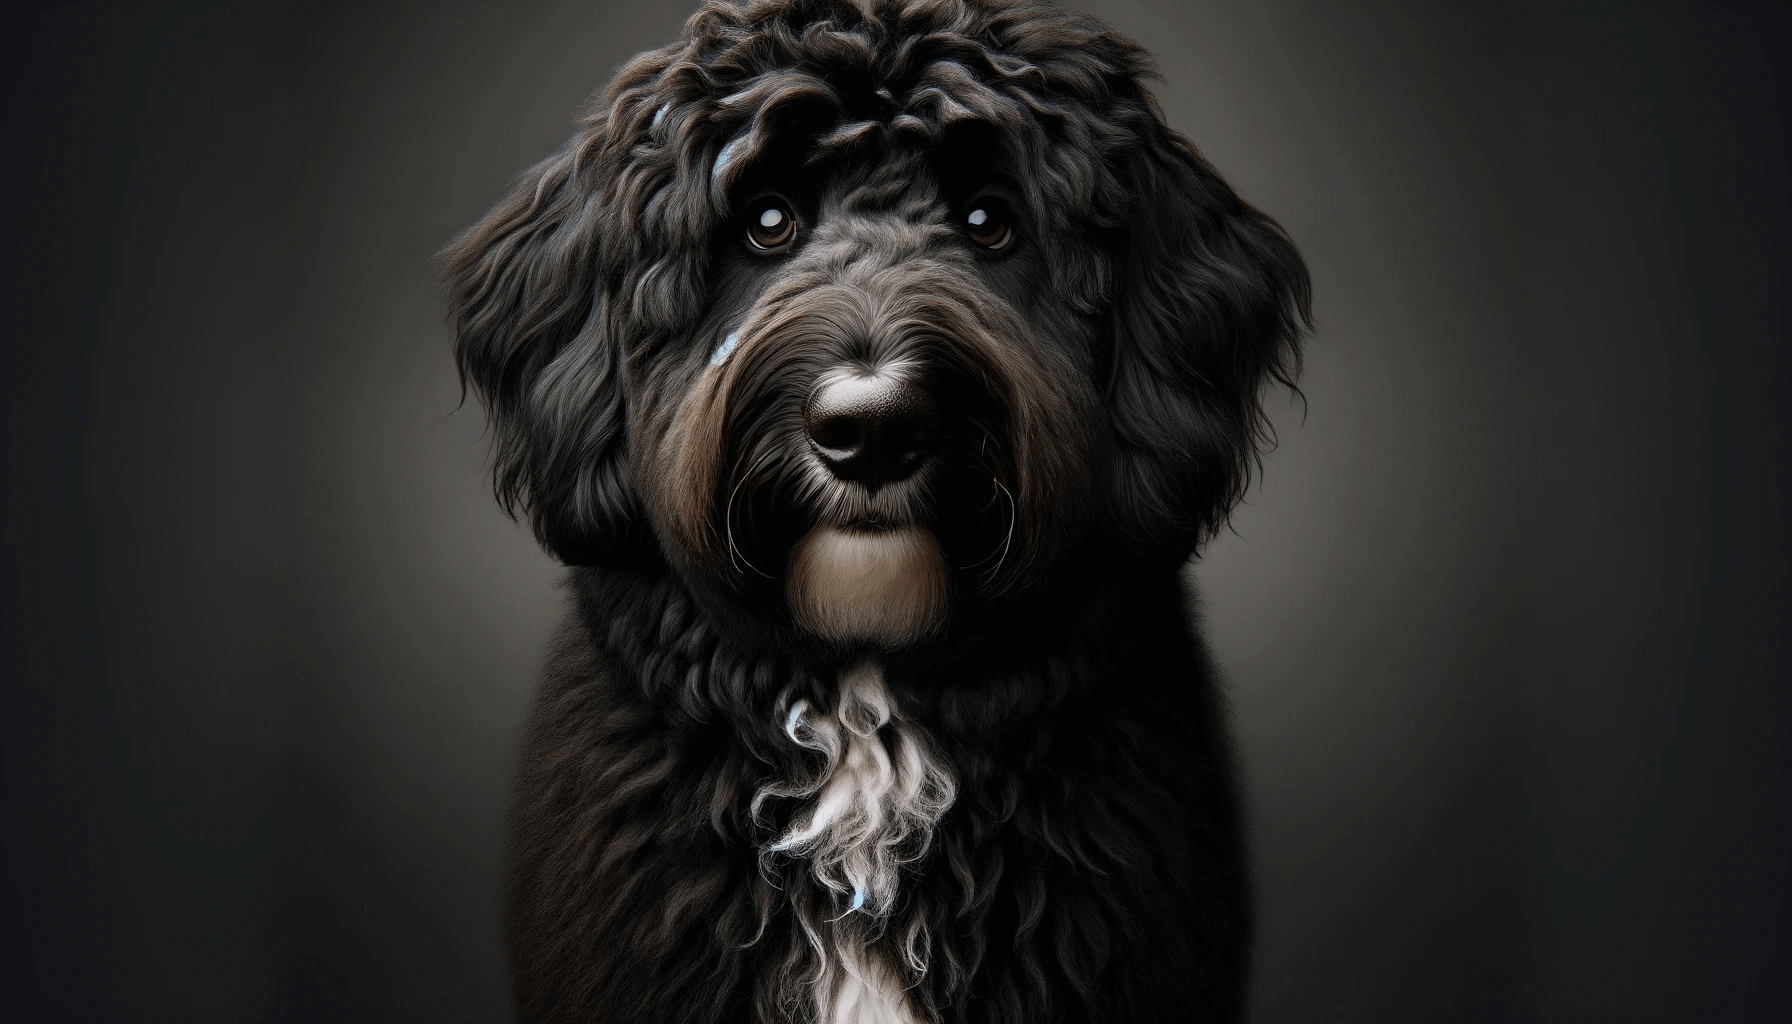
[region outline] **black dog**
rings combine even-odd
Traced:
[[[1249,964],[1249,897],[1228,735],[1178,571],[1241,497],[1264,429],[1259,385],[1292,381],[1310,301],[1305,266],[1276,223],[1244,203],[1163,119],[1139,80],[1153,71],[1145,51],[1087,17],[1031,2],[765,0],[743,8],[712,2],[691,19],[680,43],[638,57],[593,101],[573,138],[445,254],[460,370],[488,405],[497,437],[496,492],[573,571],[576,607],[547,668],[530,727],[513,820],[507,935],[522,1019],[650,1022],[1199,1021],[1240,1019]]]

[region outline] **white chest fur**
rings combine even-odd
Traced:
[[[926,937],[913,928],[897,942],[883,942],[905,865],[924,854],[936,823],[955,797],[955,779],[932,752],[921,729],[898,718],[878,662],[865,660],[841,672],[835,706],[826,713],[799,700],[789,707],[782,727],[792,742],[822,753],[825,767],[816,778],[760,792],[754,806],[773,795],[810,799],[769,852],[805,859],[816,882],[836,896],[841,906],[835,917],[801,921],[820,968],[811,974],[813,1007],[821,1024],[921,1024],[905,990],[910,980],[927,969]]]

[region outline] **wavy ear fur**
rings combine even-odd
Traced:
[[[1301,336],[1311,325],[1310,277],[1294,245],[1275,222],[1240,199],[1188,142],[1162,126],[1127,168],[1136,204],[1130,214],[1114,328],[1108,409],[1117,442],[1108,486],[1120,538],[1138,549],[1183,555],[1223,526],[1247,486],[1269,429],[1258,397],[1261,386],[1272,380],[1292,388],[1299,369]]]
[[[526,515],[543,547],[568,565],[625,558],[640,545],[643,518],[627,470],[624,401],[618,346],[612,337],[600,281],[600,252],[608,226],[593,157],[604,141],[601,125],[592,125],[561,152],[523,174],[511,194],[442,253],[462,388],[470,384],[487,406],[495,436],[494,484],[498,501],[513,516]]]

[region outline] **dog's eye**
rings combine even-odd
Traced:
[[[789,243],[795,235],[795,221],[790,211],[781,203],[774,202],[763,205],[749,216],[748,239],[756,248],[767,250],[779,248]]]
[[[973,242],[991,250],[1002,250],[1012,241],[1013,233],[1009,217],[1004,209],[995,201],[983,200],[974,203],[965,218],[967,233]]]

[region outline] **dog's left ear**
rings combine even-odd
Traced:
[[[471,384],[486,404],[495,436],[494,484],[498,500],[511,515],[526,515],[543,547],[567,564],[624,561],[638,552],[643,534],[639,501],[629,479],[625,447],[625,409],[618,350],[606,314],[599,273],[606,234],[605,186],[590,155],[601,145],[602,124],[590,124],[559,153],[526,172],[503,201],[444,251],[440,258],[450,295],[450,315],[463,387]]]
[[[1121,539],[1139,550],[1185,555],[1224,523],[1246,488],[1268,430],[1258,392],[1270,380],[1292,387],[1299,368],[1301,336],[1311,323],[1310,277],[1291,241],[1275,222],[1240,199],[1189,143],[1162,125],[1125,168],[1134,202],[1125,234],[1120,282],[1115,307],[1107,403],[1117,448],[1107,489]]]

